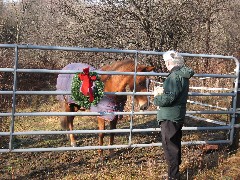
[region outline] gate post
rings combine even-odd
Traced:
[[[234,129],[233,140],[231,147],[230,145],[230,150],[233,151],[237,150],[239,147],[239,135],[240,131],[239,127],[235,127]],[[238,79],[237,95],[236,106],[236,111],[240,110],[240,90],[239,92],[240,84],[240,73]],[[233,124],[239,124],[240,122],[240,114],[237,113],[235,117],[235,123]]]

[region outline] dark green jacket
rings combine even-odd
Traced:
[[[174,67],[169,74],[163,84],[163,90],[164,88],[163,94],[155,96],[154,99],[154,105],[159,107],[157,114],[157,118],[158,122],[160,122],[166,120],[170,120],[176,122],[183,123],[185,117],[186,111],[186,105],[188,96],[189,86],[189,79],[194,75],[194,71],[191,69],[185,66],[181,67]]]

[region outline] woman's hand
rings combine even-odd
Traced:
[[[154,86],[154,97],[158,95],[161,95],[163,92],[163,87],[159,86]]]

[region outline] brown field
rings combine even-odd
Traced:
[[[1,153],[0,160],[1,161],[0,168],[1,180],[14,179],[109,179],[120,179],[124,180],[133,179],[163,179],[166,172],[166,165],[162,149],[161,147],[147,147],[143,148],[133,148],[115,149],[115,154],[109,157],[108,150],[104,151],[105,157],[105,161],[100,161],[96,150],[63,151],[55,152],[36,152],[14,153]],[[182,161],[181,169],[182,179],[240,179],[239,169],[240,161],[240,151],[234,153],[229,151],[227,145],[219,145],[218,150],[203,150],[203,146],[198,145],[182,147]],[[29,136],[17,136],[14,140],[14,148],[60,147],[68,146],[70,144],[65,135],[41,135],[36,136],[33,135]],[[50,130],[61,130],[58,117],[22,117],[15,120],[15,131]],[[227,132],[220,132],[214,133],[209,131],[195,132],[188,132],[184,131],[183,141],[197,140],[206,138],[211,139],[222,139],[226,138]],[[142,144],[161,142],[161,138],[159,132],[153,132],[149,133],[134,133],[132,139],[132,143]],[[134,128],[149,128],[158,127],[154,116],[136,116],[134,119]],[[97,124],[95,118],[85,117],[78,117],[75,121],[75,129],[97,129]],[[98,145],[98,141],[97,134],[77,134],[78,146],[90,146]],[[115,140],[116,144],[128,144],[129,134],[127,133],[122,134],[118,133]],[[129,128],[129,117],[125,117],[118,125],[118,128]],[[57,104],[50,106],[41,106],[40,111],[47,111],[57,110]],[[2,137],[0,142],[1,148],[8,148],[8,139]],[[187,117],[186,122],[186,126],[194,126],[197,122]],[[208,124],[202,122],[200,125],[198,121],[198,126],[203,126]],[[107,146],[108,137],[106,134],[105,141]],[[9,120],[5,118],[5,126]]]

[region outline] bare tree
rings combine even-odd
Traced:
[[[2,8],[0,20],[0,39],[2,43],[15,43],[45,45],[90,47],[146,50],[165,51],[170,49],[174,49],[182,52],[201,53],[211,53],[230,54],[238,50],[239,36],[239,10],[240,2],[237,0],[198,0],[194,1],[184,0],[144,0],[140,1],[136,0],[101,0],[97,1],[89,0],[56,0],[52,1],[44,0],[24,0],[12,3],[4,3],[1,1],[0,8]],[[114,54],[74,52],[62,52],[56,53],[48,51],[28,51],[21,51],[21,66],[26,67],[34,66],[54,69],[62,67],[70,62],[79,61],[89,63],[97,67],[101,66],[107,60],[124,58],[122,56]],[[158,59],[162,57],[145,56],[142,60],[158,67],[159,71],[164,71],[164,67]]]

